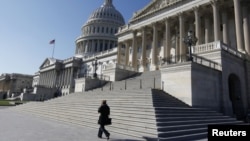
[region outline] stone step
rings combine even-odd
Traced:
[[[217,118],[215,119],[204,119],[196,120],[180,121],[171,121],[159,122],[158,121],[157,126],[163,127],[161,126],[167,126],[182,125],[196,124],[203,123],[208,123],[215,122],[213,123],[222,122],[234,121],[234,119],[228,118],[223,118],[219,119]]]
[[[207,109],[191,107],[174,97],[160,90],[161,81],[160,76],[160,71],[156,71],[154,72],[147,72],[135,75],[134,77],[126,80],[126,91],[125,88],[125,80],[112,83],[107,83],[103,88],[99,88],[81,93],[75,93],[43,102],[34,102],[21,105],[14,108],[15,110],[28,113],[66,123],[82,126],[86,126],[98,129],[100,127],[97,123],[99,115],[97,111],[103,99],[107,100],[108,104],[111,108],[111,113],[110,117],[113,118],[113,122],[111,126],[107,126],[107,129],[113,132],[124,134],[140,138],[158,138],[163,141],[193,140],[206,138],[207,134],[207,124],[242,124],[242,122],[229,117],[225,116],[220,113]],[[156,87],[160,89],[150,89],[153,87]],[[142,88],[139,86],[141,81]]]
[[[198,133],[183,135],[170,137],[160,138],[159,137],[158,141],[193,141],[202,139],[206,139],[207,137],[207,132],[201,132],[203,133]]]
[[[171,131],[184,130],[199,128],[203,128],[208,126],[206,125],[213,124],[240,124],[243,122],[239,121],[237,121],[233,120],[235,121],[221,122],[210,122],[204,123],[194,124],[180,125],[168,126],[164,126],[158,127],[158,131],[161,132],[167,132]]]
[[[159,117],[161,118],[158,117],[156,118],[157,122],[162,122],[167,121],[171,122],[169,121],[186,121],[193,120],[208,119],[214,119],[227,118],[231,118],[227,116],[222,116],[221,114],[219,115],[213,115],[207,116],[209,115],[202,116],[196,117],[198,116],[190,116],[182,117],[184,116],[178,117],[167,117],[163,116],[165,117]]]

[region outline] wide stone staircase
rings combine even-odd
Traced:
[[[104,87],[82,93],[75,93],[62,97],[43,102],[32,102],[14,107],[13,110],[24,112],[66,123],[95,128],[100,128],[97,124],[98,116],[97,110],[100,105],[102,100],[106,99],[111,109],[111,116],[113,123],[106,128],[112,133],[113,132],[129,135],[142,140],[175,141],[186,141],[206,139],[207,137],[207,125],[212,124],[243,124],[243,122],[214,111],[207,109],[190,107],[181,101],[159,89],[161,80],[159,79],[160,71],[150,72],[137,75],[129,79],[112,83],[107,83]]]

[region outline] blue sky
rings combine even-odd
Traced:
[[[40,66],[47,57],[52,57],[53,45],[48,43],[55,38],[55,43],[54,58],[61,59],[65,59],[73,56],[75,49],[75,39],[81,35],[81,27],[87,20],[92,12],[103,4],[104,0],[0,0],[0,50],[1,48],[0,57],[0,74],[5,73],[14,73],[33,74],[38,71]],[[133,12],[139,10],[149,3],[152,0],[113,0],[113,3],[117,9],[123,14],[126,24],[132,16]]]

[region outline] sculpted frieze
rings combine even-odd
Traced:
[[[141,16],[149,14],[153,12],[169,6],[176,4],[177,2],[184,1],[182,0],[154,0],[151,4],[146,7],[141,11],[135,14],[134,18],[137,18]]]

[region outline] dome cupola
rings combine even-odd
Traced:
[[[117,47],[117,38],[115,35],[118,31],[119,27],[124,25],[125,24],[124,19],[120,12],[114,7],[113,2],[112,0],[104,0],[104,3],[92,13],[86,23],[83,25],[82,30],[82,34],[76,41],[76,50],[75,54],[78,55],[88,56],[91,55]]]

